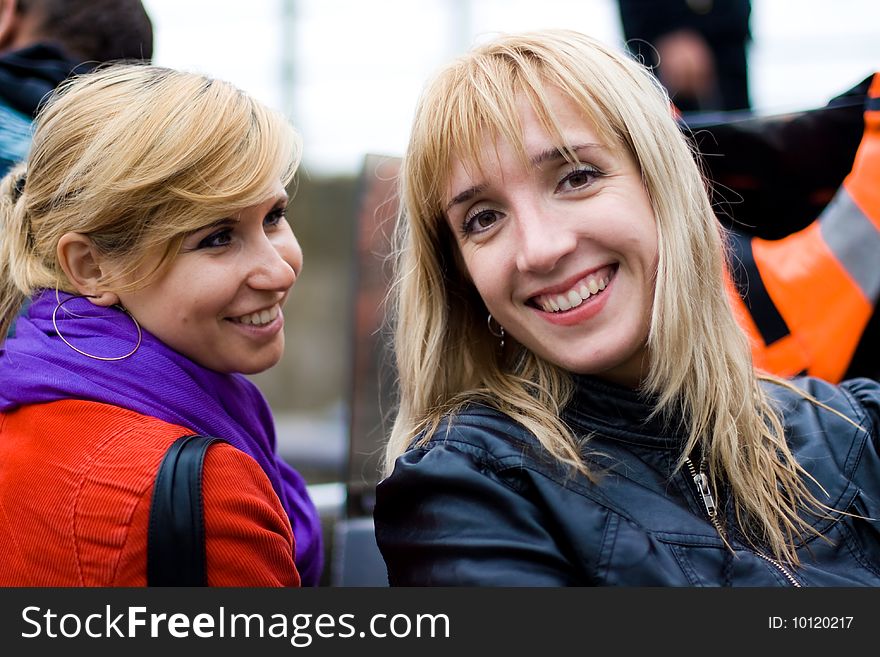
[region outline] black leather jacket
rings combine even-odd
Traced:
[[[584,585],[650,586],[880,586],[880,521],[867,519],[880,517],[880,382],[860,378],[835,387],[813,378],[797,382],[821,401],[851,418],[860,428],[781,387],[769,383],[784,415],[789,443],[798,460],[828,493],[826,498],[812,482],[809,489],[832,508],[861,517],[833,513],[828,517],[809,517],[809,521],[825,538],[810,536],[798,551],[802,563],[797,568],[769,559],[769,550],[754,550],[739,534],[723,491],[717,507],[733,551],[728,550],[710,520],[692,475],[685,469],[673,474],[683,437],[664,428],[662,420],[647,420],[647,408],[633,393],[586,378],[578,378],[576,396],[564,418],[581,435],[592,434],[589,462],[604,473],[597,484],[554,463],[531,434],[496,410],[474,405],[442,425],[427,445],[410,449],[398,459],[393,473],[378,485],[375,518],[377,541],[387,564],[390,585],[545,586]]]

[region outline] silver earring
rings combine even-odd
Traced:
[[[500,348],[503,349],[505,342],[505,330],[492,316],[490,312],[487,319],[488,332],[495,337],[500,339]],[[497,330],[493,325],[493,321],[497,328]]]
[[[73,299],[88,298],[86,295],[72,295],[63,301],[59,300],[52,314],[52,320],[53,326],[59,338],[69,347],[80,354],[96,360],[105,361],[117,361],[125,359],[134,354],[140,346],[142,341],[142,331],[140,325],[131,313],[125,308],[118,304],[114,306],[122,311],[131,319],[135,326],[137,331],[137,340],[133,349],[129,352],[121,356],[109,357],[97,356],[86,352],[78,348],[72,344],[63,336],[58,327],[56,319],[57,314],[60,308]],[[85,317],[71,312],[66,311],[76,317]]]

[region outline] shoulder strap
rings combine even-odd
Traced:
[[[206,554],[202,497],[202,472],[205,454],[209,446],[220,439],[198,435],[181,436],[173,443],[164,456],[156,475],[150,512],[147,555],[147,586],[207,586]]]

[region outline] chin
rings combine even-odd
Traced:
[[[234,361],[226,360],[221,362],[209,363],[199,363],[203,366],[222,374],[237,374],[252,375],[259,374],[269,369],[275,365],[280,361],[280,355],[274,355],[261,358],[250,358],[239,361]]]
[[[283,354],[283,350],[278,353],[258,359],[252,359],[248,362],[242,364],[243,366],[240,372],[244,374],[258,374],[270,369],[279,363]]]
[[[271,361],[260,363],[251,362],[233,370],[235,372],[247,375],[254,375],[259,374],[271,368],[278,363],[280,359],[272,359]]]

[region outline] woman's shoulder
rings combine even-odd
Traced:
[[[770,394],[777,402],[787,417],[801,412],[804,404],[813,409],[833,410],[858,423],[866,421],[876,421],[880,399],[880,382],[866,378],[855,378],[835,384],[815,377],[804,376],[781,382],[772,380],[765,381],[764,385]]]
[[[776,382],[767,381],[768,390],[782,414],[789,442],[796,450],[800,444],[812,445],[814,450],[818,440],[824,441],[829,451],[836,453],[848,452],[852,447],[872,440],[876,442],[880,425],[880,381],[863,378],[849,380],[836,384],[812,377],[800,377],[790,381]]]
[[[74,399],[18,408],[2,417],[0,457],[8,467],[0,489],[0,499],[25,496],[20,517],[7,530],[53,545],[55,557],[79,585],[144,585],[148,522],[156,473],[169,446],[179,437],[194,433],[186,428],[113,406]],[[203,469],[203,499],[210,581],[211,585],[297,585],[299,581],[293,562],[294,549],[289,521],[265,473],[253,458],[225,442],[217,441],[206,452]],[[34,572],[24,555],[21,559],[25,572]],[[50,523],[38,522],[40,517],[52,519]],[[240,568],[247,561],[252,567]]]
[[[170,446],[179,438],[195,434],[189,428],[113,405],[83,400],[62,400],[43,404],[22,407],[7,417],[3,433],[18,434],[31,434],[30,443],[42,445],[43,453],[52,453],[54,458],[68,460],[80,474],[82,487],[93,481],[107,481],[111,479],[125,482],[125,486],[144,495],[151,487],[160,463]],[[210,447],[204,461],[204,469],[227,475],[237,474],[257,484],[268,493],[274,495],[269,481],[255,459],[218,436],[219,440]]]
[[[512,466],[521,467],[530,463],[541,468],[545,467],[542,449],[538,439],[526,428],[507,414],[493,407],[479,403],[470,403],[443,417],[435,429],[428,435],[424,433],[416,437],[402,457],[411,463],[422,460],[430,455],[431,460],[464,457],[476,467],[486,467],[493,470],[501,470]]]
[[[51,402],[21,406],[14,411],[6,414],[6,425],[27,429],[30,433],[43,434],[51,432],[64,433],[70,438],[87,439],[94,436],[102,438],[102,442],[113,437],[122,438],[133,435],[143,438],[155,437],[160,442],[169,439],[174,439],[188,431],[185,427],[167,422],[154,417],[107,403],[78,399],[65,399]],[[88,440],[76,441],[86,443]]]

